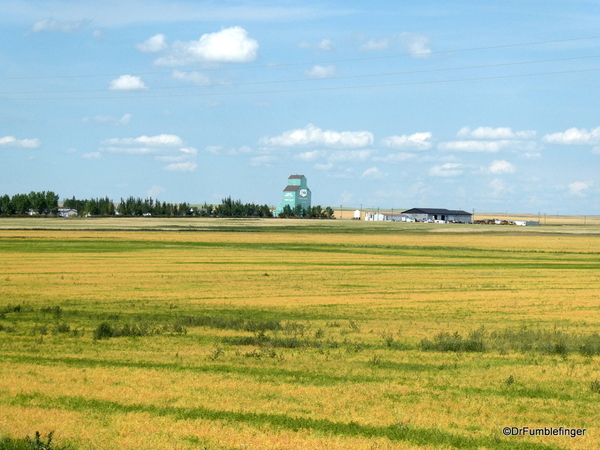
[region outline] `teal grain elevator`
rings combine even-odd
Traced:
[[[307,181],[305,175],[291,175],[288,179],[287,187],[284,187],[282,201],[277,206],[275,216],[279,216],[286,204],[293,210],[299,205],[306,211],[311,205],[311,192],[307,185]]]

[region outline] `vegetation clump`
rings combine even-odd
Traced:
[[[67,450],[71,448],[69,447],[56,446],[53,440],[54,431],[50,432],[44,440],[40,433],[36,430],[35,435],[32,439],[28,436],[23,439],[18,439],[7,437],[0,438],[0,450]]]

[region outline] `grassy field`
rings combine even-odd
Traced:
[[[347,221],[108,219],[80,220],[0,219],[0,437],[20,438],[55,431],[54,441],[77,449],[595,449],[599,449],[600,373],[600,226],[567,225],[529,228],[467,225],[375,223]],[[585,436],[503,436],[503,427],[586,428]]]

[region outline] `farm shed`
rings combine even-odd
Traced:
[[[424,222],[433,221],[449,222],[470,223],[472,222],[472,214],[462,210],[452,210],[437,208],[413,208],[403,212],[403,214],[408,216],[416,220]]]
[[[302,208],[306,210],[311,207],[311,192],[307,185],[307,181],[305,175],[291,175],[288,179],[287,185],[283,191],[282,201],[278,204],[275,212],[275,216],[279,216],[286,204],[289,205],[292,210],[298,205],[302,206]]]

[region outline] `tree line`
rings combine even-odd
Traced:
[[[58,202],[59,196],[52,191],[32,192],[28,194],[16,194],[13,196],[4,195],[0,197],[0,215],[25,215],[29,214],[54,215],[58,214]]]
[[[78,199],[74,197],[63,200],[63,207],[76,211],[77,216],[83,217],[98,216],[126,216],[130,217],[141,216],[166,217],[184,216],[193,217],[246,218],[265,218],[274,217],[271,208],[266,204],[262,205],[251,203],[244,203],[240,200],[233,200],[230,196],[223,199],[219,205],[214,205],[205,203],[201,207],[193,206],[188,203],[169,203],[149,198],[144,199],[131,196],[126,199],[121,198],[119,203],[115,206],[113,200],[107,197],[102,198]],[[58,200],[59,196],[51,191],[33,192],[29,194],[17,194],[11,197],[7,195],[0,197],[0,214],[5,216],[35,214],[56,216],[59,212]],[[285,218],[334,218],[334,210],[330,207],[323,208],[319,205],[305,209],[299,204],[293,210],[289,205],[285,205],[283,212],[278,216]]]
[[[321,205],[305,208],[301,205],[297,205],[292,209],[290,205],[286,204],[279,215],[279,217],[288,218],[330,219],[334,219],[334,211],[331,207],[327,207],[323,209]]]

